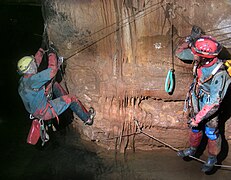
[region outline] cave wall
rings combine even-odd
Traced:
[[[151,149],[161,145],[155,141],[142,135],[133,135],[138,131],[133,119],[138,119],[143,130],[177,147],[186,147],[188,130],[186,124],[182,119],[182,112],[185,97],[192,78],[192,66],[180,61],[173,56],[176,46],[190,33],[192,25],[197,25],[203,28],[206,33],[214,36],[229,49],[230,45],[230,28],[231,15],[230,11],[231,3],[227,0],[207,0],[194,0],[190,1],[180,0],[170,1],[148,0],[51,0],[43,2],[43,15],[47,24],[49,37],[59,49],[59,53],[66,58],[65,79],[69,92],[76,95],[87,107],[93,106],[97,112],[94,125],[90,127],[85,126],[78,120],[72,126],[83,134],[83,138],[87,138],[108,149],[118,149],[122,151],[129,148]],[[165,92],[165,81],[167,73],[173,67],[175,71],[176,83],[174,93],[171,95]],[[231,136],[230,121],[226,119],[226,137]]]

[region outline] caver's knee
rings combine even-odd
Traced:
[[[219,136],[218,129],[206,126],[205,129],[205,133],[208,138],[212,140],[216,140]]]
[[[216,140],[217,139],[219,135],[218,124],[218,118],[216,117],[206,123],[205,129],[205,133],[208,138],[212,140]]]

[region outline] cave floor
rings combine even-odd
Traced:
[[[140,179],[166,180],[173,179],[178,179],[189,180],[194,179],[223,180],[230,179],[231,169],[218,169],[210,174],[203,174],[200,170],[202,164],[194,160],[189,161],[185,161],[178,157],[174,151],[167,149],[157,150],[150,152],[136,151],[135,153],[127,151],[126,155],[118,153],[102,150],[98,150],[97,153],[91,150],[95,148],[87,148],[79,141],[79,137],[67,127],[51,134],[50,135],[50,141],[44,147],[38,146],[33,146],[26,143],[26,135],[29,130],[27,126],[19,121],[12,123],[1,118],[0,128],[1,138],[1,158],[0,179],[31,179],[38,180],[54,179],[59,180],[64,179],[68,180],[77,179]],[[223,161],[223,164],[229,165],[230,162]]]

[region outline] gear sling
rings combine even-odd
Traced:
[[[42,143],[42,147],[49,139],[49,135],[47,134],[45,126],[44,121],[42,118],[42,115],[40,119],[35,118],[31,113],[30,115],[30,119],[33,119],[29,133],[27,137],[27,143],[34,145],[38,142],[38,141],[41,136]],[[57,114],[53,108],[48,101],[46,109],[44,115],[47,111],[49,107],[50,108],[53,114],[56,118],[56,119],[59,124],[59,119]],[[52,125],[53,127],[53,124]]]

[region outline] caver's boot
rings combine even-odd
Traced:
[[[181,150],[177,152],[177,155],[180,157],[184,157],[191,156],[195,155],[197,148],[199,145],[201,141],[202,135],[203,135],[202,131],[194,130],[193,129],[190,133],[189,140],[190,147],[184,150]]]
[[[181,150],[177,152],[177,156],[182,157],[193,156],[196,152],[197,149],[194,147],[190,147],[184,150]]]
[[[86,126],[87,125],[92,125],[94,121],[94,116],[95,118],[96,113],[93,107],[90,107],[89,112],[90,116],[87,121],[84,122]]]
[[[222,136],[218,135],[218,138],[214,140],[208,139],[208,152],[209,156],[207,162],[203,165],[201,170],[204,172],[210,172],[212,170],[214,166],[217,162],[217,156],[220,152],[221,148],[221,137]]]
[[[217,157],[215,156],[209,156],[206,162],[202,167],[201,171],[204,172],[210,172],[213,168],[214,166],[217,162]]]
[[[96,113],[93,107],[90,107],[88,111],[81,102],[74,96],[71,96],[66,98],[67,99],[66,102],[67,104],[70,104],[70,108],[84,123],[86,125],[92,125],[93,123],[94,118],[96,114]],[[71,104],[70,103],[70,101],[72,101]]]

